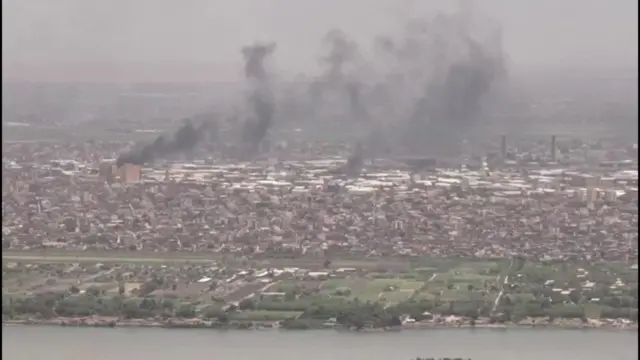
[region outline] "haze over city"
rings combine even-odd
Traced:
[[[2,163],[2,218],[3,358],[66,360],[89,356],[97,359],[248,359],[490,360],[637,359],[638,303],[638,1],[629,0],[225,0],[3,0]],[[149,328],[198,330],[168,332]]]
[[[361,52],[370,53],[375,36],[398,34],[408,18],[431,16],[437,11],[450,11],[458,5],[456,1],[339,0],[315,1],[286,0],[236,1],[186,0],[182,1],[156,0],[115,0],[106,2],[94,0],[8,0],[2,2],[3,16],[3,69],[4,79],[41,81],[236,81],[242,79],[242,66],[238,59],[238,51],[243,45],[259,41],[275,41],[279,46],[273,60],[279,74],[292,80],[297,74],[317,72],[321,39],[329,29],[340,29],[360,45]],[[637,72],[637,25],[638,3],[632,0],[603,1],[593,0],[528,1],[484,0],[475,2],[475,7],[502,24],[504,47],[514,71],[531,71],[545,69],[597,70]]]

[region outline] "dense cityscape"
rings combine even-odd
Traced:
[[[115,162],[121,142],[91,142],[66,146],[34,142],[8,143],[3,150],[3,262],[5,319],[20,322],[46,322],[116,326],[225,327],[282,327],[296,329],[325,327],[372,328],[455,326],[497,326],[630,327],[637,321],[637,155],[634,144],[612,146],[603,141],[584,142],[553,137],[518,150],[504,135],[488,146],[488,155],[454,165],[427,158],[409,157],[356,159],[347,144],[310,151],[328,154],[320,157],[305,155],[302,149],[288,149],[286,158],[280,150],[249,163],[225,159],[224,151],[197,159],[206,148],[195,149],[188,163],[177,159],[155,166]]]
[[[2,281],[3,357],[10,359],[128,358],[303,359],[525,359],[628,359],[637,352],[638,310],[638,153],[637,4],[574,3],[564,0],[550,4],[483,1],[306,2],[283,0],[236,3],[215,1],[90,3],[24,0],[3,4],[3,47],[2,120]]]

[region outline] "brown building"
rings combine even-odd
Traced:
[[[135,183],[141,181],[141,166],[132,164],[124,164],[118,169],[118,173],[120,181],[126,183]]]

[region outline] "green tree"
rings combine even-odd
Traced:
[[[254,300],[250,298],[248,298],[241,300],[238,304],[238,309],[241,310],[252,310],[255,308],[255,304]]]
[[[130,319],[141,318],[141,313],[136,300],[132,299],[128,301],[125,301],[122,305],[122,314],[125,318]]]
[[[301,319],[288,319],[281,322],[280,321],[280,325],[283,329],[296,330],[305,330],[310,328],[310,324],[306,321]]]
[[[205,308],[203,312],[202,313],[202,317],[206,319],[215,319],[221,316],[222,315],[226,315],[226,314],[220,307],[216,306],[210,306],[206,308]]]
[[[569,299],[575,304],[579,304],[581,299],[581,294],[579,291],[575,290],[569,293]]]
[[[192,305],[188,304],[183,304],[176,310],[175,314],[177,317],[186,318],[192,318],[196,316],[195,308]]]
[[[216,318],[218,322],[225,324],[229,322],[229,317],[225,312],[221,312]]]

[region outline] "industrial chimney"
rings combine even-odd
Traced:
[[[554,135],[552,135],[551,140],[551,159],[554,163],[556,160],[556,136]]]

